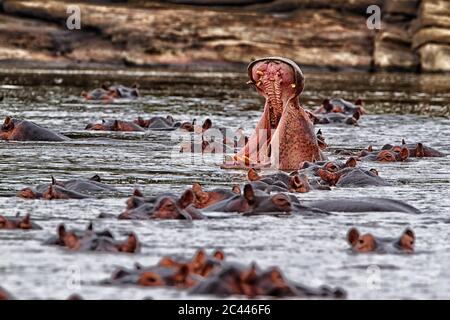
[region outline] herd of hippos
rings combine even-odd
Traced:
[[[304,87],[304,77],[299,67],[291,60],[279,57],[269,57],[253,61],[248,68],[250,83],[266,100],[263,114],[252,136],[246,137],[241,129],[228,136],[226,128],[216,127],[209,118],[201,125],[196,125],[195,121],[185,122],[177,121],[171,116],[126,121],[115,119],[87,125],[86,130],[118,131],[183,130],[203,137],[210,130],[215,129],[224,134],[220,145],[224,150],[229,146],[238,150],[222,167],[248,169],[248,181],[244,186],[234,185],[227,189],[222,188],[207,190],[197,183],[179,195],[165,192],[155,196],[146,196],[137,189],[127,201],[125,210],[117,216],[102,214],[97,218],[112,219],[208,219],[208,212],[222,212],[244,216],[263,215],[280,216],[299,215],[330,215],[334,212],[401,212],[417,214],[419,210],[399,200],[380,198],[355,198],[344,201],[336,200],[301,201],[293,194],[340,187],[386,186],[391,185],[374,169],[367,170],[358,166],[358,162],[394,162],[415,161],[424,157],[445,157],[446,155],[421,143],[386,144],[376,151],[372,146],[357,152],[342,150],[335,151],[343,160],[328,161],[323,152],[327,147],[321,131],[314,133],[314,124],[341,123],[355,126],[366,112],[360,99],[354,104],[339,98],[327,99],[313,112],[301,108],[298,98]],[[111,285],[166,286],[188,289],[191,294],[210,294],[222,296],[241,295],[251,298],[258,296],[346,298],[345,289],[325,287],[311,288],[287,279],[278,268],[261,269],[256,263],[248,265],[226,261],[223,251],[216,251],[210,255],[201,249],[190,259],[183,257],[164,257],[155,265],[146,267],[137,265],[130,269],[121,268],[101,283]],[[46,245],[60,246],[73,251],[98,251],[136,253],[140,248],[139,239],[131,232],[126,239],[118,240],[109,230],[95,231],[91,222],[85,230],[72,230],[61,224],[54,236],[46,241]],[[52,177],[51,182],[19,191],[18,196],[25,199],[81,199],[98,196],[116,190],[96,176],[86,179],[77,178],[63,182]],[[361,233],[355,227],[348,230],[347,239],[353,252],[410,253],[414,251],[415,232],[408,228],[397,238],[383,238]],[[64,141],[70,139],[30,121],[6,117],[0,132],[0,139],[8,141]],[[85,99],[110,102],[116,99],[136,99],[140,96],[138,86],[105,86],[82,94]],[[0,229],[28,230],[42,228],[27,215],[12,217],[0,216]],[[211,142],[201,139],[201,153],[212,149]],[[13,297],[0,288],[0,300]],[[277,169],[275,173],[263,174],[261,168]],[[182,146],[181,152],[193,151],[190,146]],[[262,139],[260,132],[266,135]]]

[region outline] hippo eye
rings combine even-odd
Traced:
[[[360,244],[364,244],[364,240],[363,239],[359,239],[358,243]]]
[[[174,205],[174,204],[170,202],[164,205],[165,210],[166,209],[169,210],[173,210],[175,206]]]

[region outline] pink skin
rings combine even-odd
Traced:
[[[318,161],[323,159],[314,130],[313,125],[304,109],[300,106],[295,85],[294,72],[291,66],[281,61],[266,60],[255,64],[252,69],[252,76],[257,90],[260,95],[266,98],[266,101],[263,114],[254,132],[246,145],[235,157],[236,162],[231,167],[261,167],[268,166],[282,170],[297,170],[303,161]]]

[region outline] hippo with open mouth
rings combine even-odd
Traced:
[[[69,140],[68,138],[43,127],[31,121],[14,119],[7,116],[0,130],[0,140],[15,141],[53,141],[57,142]]]
[[[223,168],[262,166],[268,166],[282,170],[297,170],[303,161],[318,161],[323,159],[313,125],[308,115],[299,103],[299,96],[303,90],[305,81],[303,74],[297,64],[291,60],[280,57],[268,57],[253,61],[248,67],[248,73],[250,77],[249,83],[253,84],[260,95],[266,98],[266,101],[263,114],[254,132],[243,149],[234,156],[234,163],[226,163]]]

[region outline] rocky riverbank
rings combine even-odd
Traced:
[[[132,66],[149,67],[157,65],[197,68],[201,66],[211,68],[232,67],[236,64],[246,63],[256,57],[271,55],[288,56],[305,66],[335,70],[347,69],[374,70],[398,70],[431,72],[450,71],[450,3],[446,0],[343,0],[332,1],[318,0],[219,0],[119,1],[20,1],[0,0],[0,64],[19,63],[33,65],[76,67],[89,66]],[[377,3],[382,9],[382,30],[368,30],[366,7]],[[68,30],[65,26],[68,4],[78,4],[81,10],[81,30]]]

